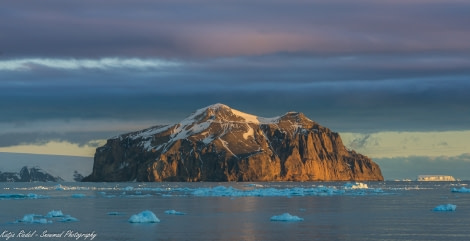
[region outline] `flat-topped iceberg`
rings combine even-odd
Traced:
[[[304,219],[297,216],[294,216],[288,213],[283,213],[283,214],[275,216],[273,216],[269,219],[272,221],[292,222],[303,221]]]
[[[417,181],[456,181],[456,180],[453,176],[445,175],[420,175],[417,177]]]
[[[153,212],[149,211],[148,209],[137,214],[132,215],[129,219],[128,221],[131,223],[155,223],[160,222],[160,221]]]
[[[53,223],[54,221],[63,222],[75,222],[79,221],[78,219],[73,217],[69,215],[64,215],[62,211],[60,210],[52,210],[45,215],[30,214],[26,214],[23,218],[16,221],[16,223],[33,223],[44,224]]]

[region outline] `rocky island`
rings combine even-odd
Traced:
[[[196,182],[201,181],[327,181],[366,180],[379,181],[384,180],[379,166],[367,157],[345,147],[339,135],[309,119],[303,113],[289,112],[282,116],[273,118],[263,118],[241,112],[222,104],[216,104],[198,110],[179,123],[172,125],[156,126],[139,131],[125,134],[109,139],[104,146],[97,148],[94,159],[93,173],[82,181],[149,181],[153,182],[168,181]]]

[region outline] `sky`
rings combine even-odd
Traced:
[[[347,147],[369,156],[381,166],[386,179],[414,178],[422,174],[450,174],[470,181],[470,28],[470,2],[466,0],[311,0],[267,0],[245,1],[186,0],[158,1],[143,0],[125,1],[86,0],[78,1],[47,0],[43,1],[27,0],[23,1],[5,0],[0,11],[0,152],[92,157],[96,148],[112,136],[160,124],[176,123],[197,109],[216,103],[223,103],[241,111],[265,117],[279,116],[289,111],[302,112],[311,119],[339,133]],[[0,170],[15,159],[0,162]]]

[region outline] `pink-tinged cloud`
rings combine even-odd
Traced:
[[[84,1],[69,3],[53,0],[37,2],[29,1],[7,1],[0,12],[2,16],[0,23],[3,55],[14,56],[43,57],[47,56],[98,57],[121,56],[146,57],[189,58],[228,57],[293,52],[303,54],[401,54],[431,52],[467,52],[470,47],[470,1],[423,0],[401,1],[373,1],[369,0],[351,1],[239,1],[232,2],[218,1],[112,1]]]

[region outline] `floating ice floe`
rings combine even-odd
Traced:
[[[163,213],[171,215],[184,215],[187,213],[181,212],[179,212],[175,210],[167,210]]]
[[[280,215],[274,216],[273,215],[270,219],[270,221],[277,221],[288,222],[292,222],[303,221],[304,219],[297,216],[294,216],[288,213],[285,213]]]
[[[346,192],[343,190],[339,190],[333,187],[326,187],[322,186],[309,188],[287,188],[283,189],[271,188],[258,188],[250,190],[243,190],[234,188],[232,187],[219,186],[212,188],[199,188],[192,191],[191,194],[195,196],[213,196],[220,197],[224,196],[229,197],[261,197],[298,196],[323,196],[340,195]]]
[[[43,199],[48,198],[48,196],[40,195],[32,193],[28,193],[30,194],[0,194],[0,200],[17,199]]]
[[[451,191],[451,192],[462,193],[470,193],[470,189],[464,188],[466,187],[461,187],[460,189],[456,188],[452,188]]]
[[[437,206],[432,210],[435,211],[455,211],[457,206],[452,204],[444,204],[442,205]]]
[[[69,215],[64,215],[62,211],[60,210],[52,210],[45,215],[29,214],[23,215],[25,216],[21,219],[16,221],[16,223],[33,223],[46,224],[53,223],[53,221],[64,222],[75,222],[79,221],[78,219],[73,217]]]
[[[160,221],[153,212],[149,211],[150,210],[145,210],[140,213],[132,215],[129,219],[128,221],[131,223],[155,223],[160,222]]]
[[[66,215],[64,216],[60,219],[56,221],[63,222],[76,222],[80,221],[78,219],[73,217],[69,215]]]
[[[107,215],[114,216],[124,215],[125,214],[120,212],[114,211],[112,212],[108,212]]]
[[[26,214],[22,219],[15,221],[18,223],[34,223],[45,224],[52,223],[52,221],[47,219],[40,215],[32,214]]]
[[[74,198],[84,198],[87,196],[84,194],[72,194],[71,197]]]

